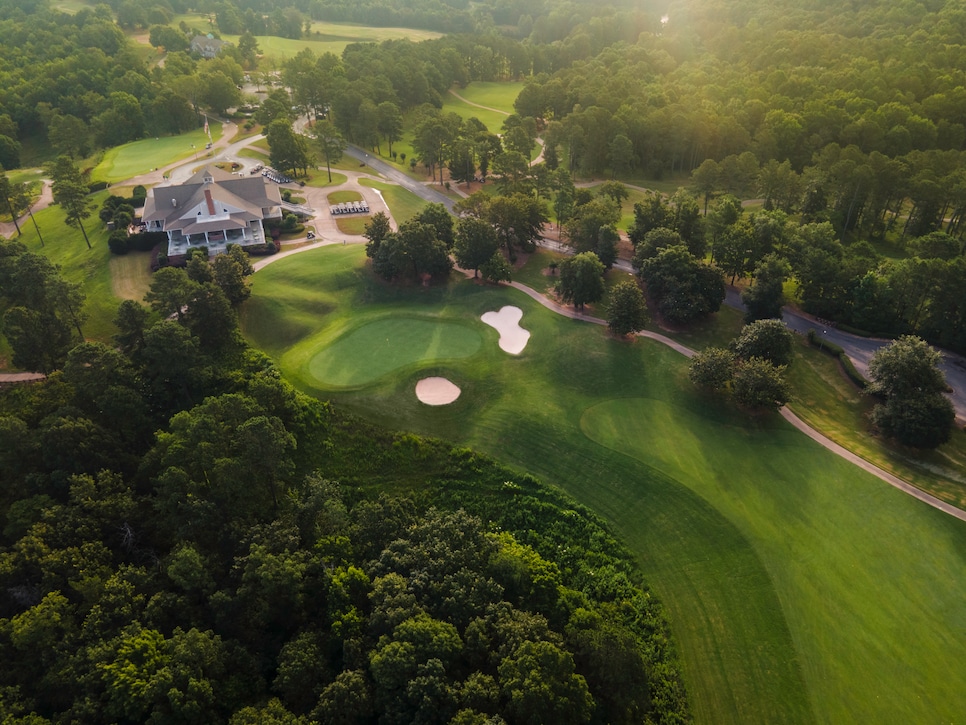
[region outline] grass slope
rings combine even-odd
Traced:
[[[459,281],[445,287],[402,289],[375,281],[362,265],[362,249],[338,247],[312,251],[272,264],[254,277],[254,295],[241,312],[247,336],[274,356],[295,384],[379,422],[471,445],[556,483],[610,521],[636,555],[652,586],[668,604],[698,722],[954,722],[966,709],[966,605],[964,601],[966,525],[936,512],[831,455],[775,417],[749,418],[701,397],[686,383],[686,361],[658,343],[612,341],[602,329],[556,316],[515,291]],[[484,344],[472,357],[412,362],[353,391],[336,391],[313,378],[310,360],[349,328],[390,314],[475,326]],[[532,341],[519,357],[499,352],[496,332],[479,322],[479,314],[508,304],[521,306]],[[429,408],[415,401],[414,381],[428,374],[445,375],[464,390],[453,406]],[[360,364],[372,351],[359,347],[353,359]]]
[[[58,205],[33,213],[46,245],[42,246],[33,225],[28,219],[21,227],[24,234],[16,240],[24,243],[29,251],[46,256],[55,264],[59,266],[65,278],[80,285],[86,299],[84,310],[88,320],[81,328],[88,339],[108,342],[116,331],[113,322],[119,301],[113,290],[111,276],[111,257],[107,243],[108,232],[95,213],[83,223],[93,248],[88,250],[81,231],[67,226],[64,222],[64,213]],[[97,210],[109,193],[105,191],[91,196]]]
[[[208,141],[204,129],[200,128],[182,135],[139,140],[106,150],[102,160],[92,172],[91,179],[111,182],[125,180],[182,159],[187,159],[198,153],[203,155],[205,145]],[[221,124],[211,122],[210,127],[214,141],[221,137]]]

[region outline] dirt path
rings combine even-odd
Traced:
[[[45,374],[39,373],[28,373],[0,373],[0,384],[31,382],[41,380],[47,377]]]

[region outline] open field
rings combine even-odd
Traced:
[[[419,29],[379,27],[369,27],[360,25],[323,22],[312,22],[310,36],[306,38],[291,39],[274,36],[256,36],[265,69],[271,70],[272,60],[276,64],[294,56],[303,49],[310,48],[317,56],[328,52],[340,56],[347,45],[355,43],[380,42],[385,40],[408,39],[414,42],[441,37],[441,33]],[[175,14],[170,25],[176,27],[183,21],[193,28],[205,33],[211,29],[207,14],[193,13]],[[236,45],[240,36],[223,34],[221,38]]]
[[[601,328],[557,316],[513,290],[455,280],[450,286],[401,288],[376,281],[364,266],[361,248],[323,248],[272,264],[254,277],[254,295],[241,311],[246,336],[275,357],[287,376],[301,387],[376,421],[473,446],[558,485],[608,519],[634,552],[654,589],[667,604],[684,664],[698,722],[953,722],[966,710],[966,560],[966,525],[925,506],[825,451],[774,416],[748,417],[697,393],[687,384],[685,359],[657,343],[612,341]],[[437,323],[443,336],[451,323],[476,329],[483,342],[477,354],[462,358],[408,360],[348,392],[325,384],[314,375],[311,362],[335,341],[388,315]],[[479,322],[480,313],[514,303],[525,311],[521,324],[532,333],[529,345],[518,358],[499,351],[496,332]],[[432,409],[416,402],[414,382],[428,374],[445,376],[464,390],[455,404]],[[362,345],[342,350],[358,364],[372,351]]]
[[[109,149],[98,166],[92,171],[92,179],[110,182],[120,181],[148,172],[179,160],[191,158],[195,154],[203,154],[208,139],[202,127],[184,134],[136,141]],[[210,128],[213,140],[218,140],[222,134],[221,123],[211,123]]]

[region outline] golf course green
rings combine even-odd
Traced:
[[[423,362],[434,362],[451,358],[466,358],[477,352],[483,341],[476,330],[458,323],[405,317],[391,317],[370,322],[352,330],[318,352],[309,360],[308,373],[322,384],[333,386],[356,386],[371,382],[395,370]]]
[[[958,721],[966,706],[966,524],[930,508],[833,455],[774,415],[749,416],[695,390],[687,380],[687,360],[658,342],[612,340],[603,328],[556,315],[516,290],[458,279],[428,288],[386,285],[369,272],[361,246],[315,249],[271,264],[253,277],[253,297],[242,307],[242,328],[251,342],[273,356],[286,376],[299,388],[385,426],[436,436],[477,449],[562,488],[606,519],[635,555],[646,577],[667,608],[698,723],[918,723]],[[523,357],[506,356],[496,345],[497,334],[479,322],[479,314],[507,305],[519,306],[531,337]],[[412,391],[416,379],[437,373],[457,381],[463,393],[453,405],[432,407],[419,404]],[[375,361],[387,339],[400,341],[391,361]],[[467,354],[440,353],[447,344]],[[472,353],[472,334],[482,343]]]

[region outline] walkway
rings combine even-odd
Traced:
[[[36,202],[30,208],[30,212],[35,212],[45,209],[53,203],[52,186],[51,180],[47,179],[42,179],[42,188],[40,196]],[[7,239],[11,239],[15,238],[17,231],[16,225],[12,222],[2,222],[0,225],[0,234]],[[16,221],[22,228],[25,223],[30,224],[30,218],[29,213],[26,213]]]

